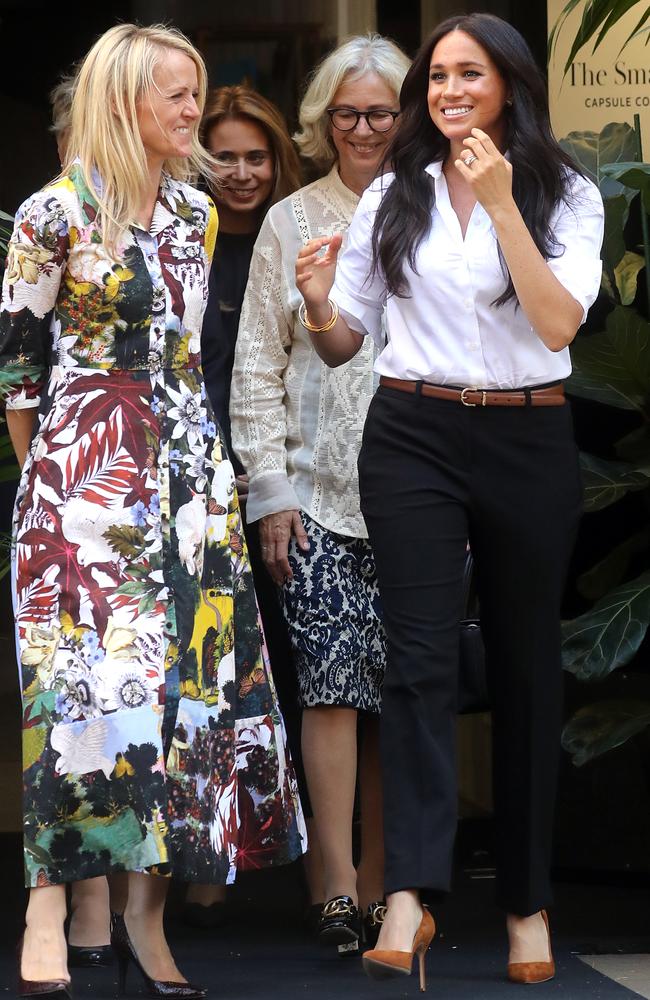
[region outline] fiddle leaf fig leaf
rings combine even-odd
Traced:
[[[605,163],[600,169],[602,176],[621,183],[627,187],[641,192],[643,204],[646,212],[650,213],[650,164],[634,162]]]
[[[586,613],[562,624],[563,643],[562,656],[564,669],[584,681],[602,679],[614,670],[630,661],[637,651],[646,633],[650,620],[650,570],[633,580],[620,585],[600,600]]]
[[[616,268],[624,258],[626,251],[624,232],[629,213],[629,202],[624,193],[604,200],[604,231],[602,251],[603,266],[603,283],[611,298],[615,303],[617,299],[610,282],[608,290],[606,282],[612,271],[618,287],[618,282],[615,277]]]
[[[559,143],[579,164],[589,179],[599,187],[604,202],[605,216],[605,228],[603,244],[604,275],[608,277],[625,254],[624,230],[628,219],[630,205],[637,193],[606,172],[609,167],[617,170],[621,163],[633,160],[636,154],[636,136],[633,128],[628,123],[609,123],[600,133],[593,131],[572,132]]]
[[[585,510],[591,512],[607,507],[621,499],[628,492],[642,489],[650,485],[650,468],[638,468],[628,463],[603,459],[581,451],[580,458],[584,492],[584,502]]]
[[[644,412],[650,392],[650,323],[631,308],[618,306],[607,317],[606,330],[592,335],[577,337],[570,348],[574,371],[567,384],[568,391],[573,394],[622,409]]]
[[[637,289],[637,279],[639,271],[645,266],[645,260],[642,256],[631,251],[626,251],[614,269],[615,278],[618,291],[622,305],[631,305],[635,298]]]
[[[572,756],[573,762],[578,767],[616,747],[620,746],[650,725],[650,702],[642,702],[622,699],[618,700],[603,701],[581,708],[565,726],[562,736],[562,746]]]
[[[570,132],[559,144],[580,166],[593,183],[600,186],[603,198],[615,197],[623,192],[623,186],[620,181],[609,177],[603,182],[601,175],[607,165],[618,165],[625,161],[626,166],[632,165],[627,161],[633,161],[636,154],[636,139],[634,129],[628,123],[610,123],[604,127],[600,133],[591,130]]]

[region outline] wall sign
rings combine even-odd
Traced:
[[[622,49],[625,40],[635,27],[643,14],[643,3],[636,4],[608,33],[596,51],[592,55],[593,39],[582,48],[564,77],[564,65],[581,20],[586,0],[582,1],[565,21],[548,68],[551,119],[556,138],[564,138],[570,131],[589,130],[600,132],[609,122],[626,122],[632,125],[635,112],[640,115],[645,160],[650,159],[650,44],[645,45],[645,36],[639,36]],[[567,0],[547,0],[549,33],[558,18]]]

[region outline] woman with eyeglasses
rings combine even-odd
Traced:
[[[316,235],[345,233],[361,195],[377,173],[398,119],[400,86],[410,63],[394,44],[378,36],[352,38],[325,58],[313,75],[299,110],[300,131],[295,139],[303,155],[326,174],[270,209],[255,245],[236,346],[231,395],[233,445],[249,476],[248,521],[259,523],[263,559],[278,588],[291,639],[301,696],[303,764],[323,860],[326,901],[318,923],[320,939],[345,953],[358,952],[362,913],[369,933],[377,932],[383,909],[383,855],[377,726],[386,653],[373,560],[360,510],[356,464],[364,418],[373,390],[374,347],[369,343],[349,365],[332,373],[318,358],[298,317],[299,295],[294,280],[294,262],[299,249]],[[352,863],[352,827],[357,771],[357,730],[360,715],[363,719],[360,758],[361,860],[357,871]]]
[[[219,214],[219,227],[208,285],[209,291],[201,336],[201,358],[206,389],[226,446],[231,454],[230,427],[228,412],[232,368],[239,317],[254,243],[267,208],[300,186],[300,163],[281,113],[274,105],[248,86],[239,85],[219,87],[208,94],[200,128],[201,141],[213,158],[215,176],[209,188]],[[261,562],[255,526],[244,527],[271,664],[278,689],[294,758],[299,755],[299,714],[294,706],[298,697],[290,663],[291,653],[275,590]],[[225,921],[226,886],[199,880],[189,884],[182,916],[185,922],[198,927],[218,926]],[[274,851],[259,833],[264,819],[248,823],[238,856],[238,870],[275,865],[294,860],[299,852],[295,844],[293,850]],[[250,718],[257,715],[260,695],[263,691],[275,701],[270,679],[262,670],[251,685],[247,672],[236,678],[236,726],[245,729]],[[241,467],[233,457],[239,499],[244,502],[248,483]],[[245,787],[241,791],[239,805],[241,814],[251,816],[251,799]],[[245,502],[241,505],[245,525]]]

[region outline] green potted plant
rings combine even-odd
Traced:
[[[644,161],[638,115],[634,125],[612,123],[599,132],[573,132],[561,141],[601,190],[605,207],[605,231],[601,299],[597,313],[603,320],[601,329],[579,336],[572,347],[573,373],[567,386],[571,393],[626,417],[627,430],[602,453],[581,453],[586,512],[591,513],[619,504],[632,492],[638,495],[626,534],[577,580],[578,591],[591,607],[563,625],[565,669],[584,682],[601,681],[633,662],[650,626],[650,164]],[[578,766],[621,744],[650,725],[650,697],[629,697],[619,691],[581,707],[566,725],[562,742]],[[564,67],[565,74],[582,47],[593,40],[595,50],[612,27],[635,6],[640,14],[625,42],[644,33],[650,40],[650,9],[644,0],[632,3],[628,0],[569,0],[549,35],[549,54],[553,52],[566,19],[580,4],[584,5],[582,19]]]

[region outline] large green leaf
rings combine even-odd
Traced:
[[[0,211],[0,262],[7,256],[7,243],[11,235],[13,228],[14,221],[12,215],[9,215],[5,212]],[[10,223],[7,225],[4,223]]]
[[[624,255],[620,259],[614,270],[616,284],[622,305],[631,305],[636,297],[637,287],[637,279],[639,271],[645,266],[645,260],[642,256],[631,251],[625,251]]]
[[[638,650],[650,622],[650,570],[632,581],[621,585],[595,604],[591,610],[572,620],[564,622],[562,626],[563,642],[562,655],[564,668],[583,681],[602,679],[614,670],[630,661]]]
[[[622,162],[616,163],[611,162],[603,164],[601,168],[601,175],[620,183],[627,187],[641,192],[645,209],[650,215],[650,163],[628,162]]]
[[[605,264],[605,277],[614,280],[614,270],[625,254],[624,230],[628,219],[630,205],[637,192],[625,187],[622,183],[603,172],[605,168],[633,159],[636,155],[636,139],[634,130],[628,123],[609,123],[600,132],[588,131],[572,132],[559,143],[578,163],[586,174],[600,189],[604,201],[605,221],[602,257]]]
[[[603,128],[601,132],[590,131],[573,131],[560,141],[561,145],[581,167],[594,184],[600,185],[603,180],[601,173],[607,167],[634,160],[636,153],[636,139],[634,129],[628,123],[610,123]],[[614,197],[623,192],[623,186],[619,180],[607,176],[601,189],[604,198]]]
[[[630,700],[613,700],[600,702],[581,708],[565,726],[562,737],[562,747],[571,754],[575,765],[580,766],[610,750],[623,744],[633,736],[650,726],[650,702],[642,702]]]
[[[560,13],[550,33],[548,43],[548,49],[547,51],[549,62],[553,57],[554,52],[557,45],[559,36],[567,19],[576,7],[578,7],[584,0],[569,0]]]
[[[650,16],[650,6],[642,14],[640,19],[624,41],[619,50],[618,55],[621,53],[628,43],[638,35],[643,33],[643,26]],[[598,38],[594,46],[594,52],[607,34],[610,28],[617,18],[613,22],[610,15],[600,31]],[[614,10],[614,15],[616,14],[616,10]]]
[[[650,6],[640,22],[635,31],[628,40],[630,41],[637,37],[645,36],[645,45],[650,44],[650,27],[640,27],[638,26],[644,24],[647,19],[650,18]]]
[[[637,33],[648,17],[647,0],[585,0],[569,0],[561,12],[550,34],[548,46],[549,57],[552,57],[558,42],[558,38],[564,27],[567,18],[576,8],[584,4],[581,23],[573,40],[564,68],[564,75],[568,72],[571,64],[583,46],[595,38],[592,52],[597,48],[610,29],[633,8],[638,7],[642,10],[641,19],[629,33],[622,47]]]
[[[646,488],[650,485],[650,467],[638,468],[628,463],[603,459],[581,451],[580,461],[583,483],[585,511],[592,512],[602,509],[620,500],[626,493]]]
[[[604,200],[604,234],[601,254],[603,262],[603,282],[613,302],[617,302],[617,297],[614,291],[614,285],[618,286],[615,275],[616,269],[624,258],[626,251],[624,232],[629,214],[630,200],[622,193],[614,197],[610,197]]]
[[[630,307],[619,306],[611,312],[607,318],[605,331],[587,336],[578,336],[571,346],[573,373],[568,382],[567,388],[571,393],[619,408],[644,412],[650,397],[650,323]]]
[[[627,573],[632,557],[650,548],[650,527],[646,527],[615,547],[602,559],[589,570],[581,575],[577,581],[577,586],[581,595],[591,601],[595,601],[601,598],[609,591],[620,584]]]

